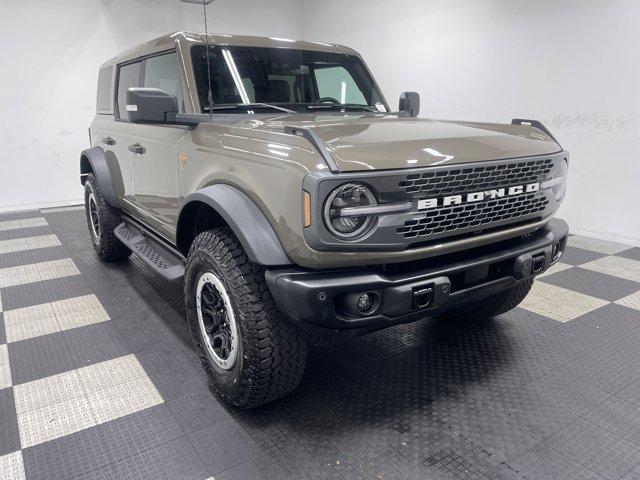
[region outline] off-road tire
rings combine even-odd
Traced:
[[[120,210],[109,205],[105,200],[100,190],[100,188],[93,174],[89,174],[86,178],[85,187],[85,210],[89,232],[95,252],[103,261],[116,261],[128,258],[132,252],[114,235],[114,229],[122,222]],[[95,202],[99,231],[95,234],[90,211],[90,199],[92,195]]]
[[[462,319],[476,319],[480,320],[494,317],[511,310],[524,300],[533,285],[533,279],[529,279],[521,282],[509,289],[490,296],[478,301],[470,303],[459,308],[455,308],[445,313],[444,316],[450,316]]]
[[[265,281],[263,267],[250,262],[242,246],[229,228],[218,228],[198,234],[192,245],[187,258],[184,289],[187,318],[196,351],[209,378],[212,390],[229,404],[242,408],[252,408],[285,396],[297,387],[304,373],[307,351],[307,337],[304,332],[287,320],[278,310]],[[238,335],[238,353],[234,365],[228,370],[223,369],[210,359],[204,346],[204,340],[198,324],[197,287],[200,278],[207,272],[213,273],[224,285],[234,311]]]

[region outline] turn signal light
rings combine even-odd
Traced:
[[[311,226],[312,215],[311,214],[311,198],[309,193],[303,190],[303,207],[304,223],[304,227],[308,227]]]

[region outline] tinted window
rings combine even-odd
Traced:
[[[336,99],[341,103],[347,103],[366,104],[366,101],[362,92],[357,85],[350,73],[342,66],[315,69],[315,74],[318,91],[321,98],[327,98]]]
[[[239,46],[210,47],[208,63],[205,46],[197,45],[192,48],[193,64],[201,107],[205,112],[208,106],[207,93],[209,76],[214,105],[261,102],[280,105],[306,112],[309,105],[330,97],[329,104],[353,104],[375,108],[377,103],[383,103],[382,96],[359,57],[340,53],[280,48],[243,47]],[[207,63],[211,66],[207,73]]]
[[[112,85],[111,83],[113,71],[113,67],[109,67],[104,69],[99,72],[98,86],[97,97],[97,110],[111,110],[111,101]]]
[[[169,54],[148,58],[145,62],[144,87],[149,87],[161,89],[176,96],[178,100],[180,111],[183,111],[182,104],[182,95],[179,72],[177,57],[176,53]]]
[[[126,120],[128,119],[126,111],[126,93],[128,88],[139,86],[140,68],[140,63],[129,64],[119,68],[118,83],[118,89],[117,102],[119,118]]]

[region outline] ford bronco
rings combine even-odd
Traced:
[[[568,155],[541,122],[517,119],[508,124],[419,119],[419,96],[411,91],[401,95],[398,111],[393,112],[360,55],[346,46],[284,39],[177,32],[140,45],[105,63],[99,70],[97,112],[90,128],[91,147],[81,153],[80,166],[89,232],[97,255],[104,261],[124,260],[133,252],[166,279],[184,282],[186,316],[198,354],[216,392],[233,406],[252,407],[269,402],[294,390],[303,375],[309,338],[365,333],[430,316],[447,316],[473,320],[495,316],[514,308],[529,292],[535,277],[560,259],[569,232],[566,222],[552,218],[565,194]]]

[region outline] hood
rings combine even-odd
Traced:
[[[412,168],[440,165],[449,165],[550,154],[562,151],[561,147],[549,136],[532,126],[444,121],[403,117],[395,115],[311,115],[302,114],[276,118],[261,124],[266,129],[280,129],[286,126],[311,128],[323,142],[342,172]]]

